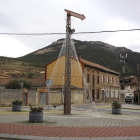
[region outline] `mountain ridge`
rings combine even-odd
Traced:
[[[84,59],[91,62],[96,63],[103,66],[113,70],[117,72],[122,73],[122,65],[120,62],[120,54],[125,55],[127,52],[128,56],[128,57],[126,61],[126,75],[136,75],[137,71],[137,63],[139,59],[140,61],[140,53],[134,52],[132,50],[128,49],[125,47],[116,47],[107,43],[99,41],[82,41],[74,39],[73,39],[77,53],[77,54],[81,54],[83,59]],[[53,42],[49,45],[42,48],[24,56],[15,59],[25,62],[32,63],[34,64],[34,65],[42,67],[53,60],[57,58],[60,52],[64,39],[58,39],[57,41]]]

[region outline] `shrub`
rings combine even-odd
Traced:
[[[28,76],[30,78],[32,78],[34,75],[34,73],[29,73]]]
[[[44,107],[34,107],[30,106],[30,110],[33,112],[42,112],[43,108]]]
[[[115,108],[121,108],[121,104],[119,102],[115,101],[112,103],[112,107]]]
[[[32,87],[32,86],[31,82],[25,79],[12,79],[14,80],[10,80],[5,86],[6,89],[20,89],[21,88],[20,83],[23,82],[23,88],[31,89]]]
[[[22,101],[20,100],[15,100],[17,101],[13,101],[12,104],[15,105],[21,105],[22,103]]]
[[[25,66],[26,64],[23,62],[21,65]]]

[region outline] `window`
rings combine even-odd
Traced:
[[[109,98],[109,89],[107,89],[106,93],[106,97]]]
[[[109,83],[109,75],[107,75],[107,83]]]
[[[99,89],[97,89],[97,99],[99,99]]]
[[[94,70],[92,70],[92,73],[94,73]]]
[[[92,86],[94,86],[94,75],[92,75]]]
[[[118,80],[116,76],[116,86],[118,84]]]
[[[87,75],[87,82],[89,82],[89,72]]]
[[[124,89],[124,85],[122,83],[121,88],[122,91]]]
[[[102,74],[102,82],[104,82],[104,74]]]
[[[99,76],[97,76],[97,84],[99,84]]]
[[[113,77],[111,77],[111,83],[113,83]]]
[[[97,74],[99,74],[99,71],[97,71]]]
[[[115,98],[118,98],[118,92],[119,91],[115,90]]]
[[[111,98],[114,98],[114,90],[111,90]]]

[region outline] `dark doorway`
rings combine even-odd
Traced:
[[[93,88],[92,91],[92,102],[95,102],[95,92]]]
[[[102,100],[104,103],[104,94],[105,94],[104,90],[102,90]]]

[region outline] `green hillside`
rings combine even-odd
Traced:
[[[119,57],[120,53],[123,54],[128,53],[128,58],[126,61],[126,75],[128,76],[132,75],[136,75],[137,69],[137,63],[139,59],[140,61],[140,53],[137,53],[130,50],[126,48],[122,47],[116,47],[103,42],[95,41],[84,41],[74,40],[75,44],[75,49],[76,47],[77,54],[81,54],[83,59],[99,64],[116,71],[121,73],[122,71],[122,64],[120,63],[120,59]],[[33,67],[34,66],[42,67],[56,58],[57,58],[60,52],[61,47],[63,43],[63,39],[60,39],[50,45],[43,48],[34,52],[24,56],[16,59],[24,62],[32,63]]]
[[[44,71],[44,68],[41,67],[39,68],[34,67],[30,64],[32,63],[21,62],[23,61],[18,61],[14,58],[2,57],[0,57],[0,73],[5,74],[11,75],[11,76],[15,77],[19,78],[17,77],[21,77],[25,78],[24,77],[28,78],[29,76],[29,78],[32,77],[40,77],[41,74],[39,73],[42,71]]]

